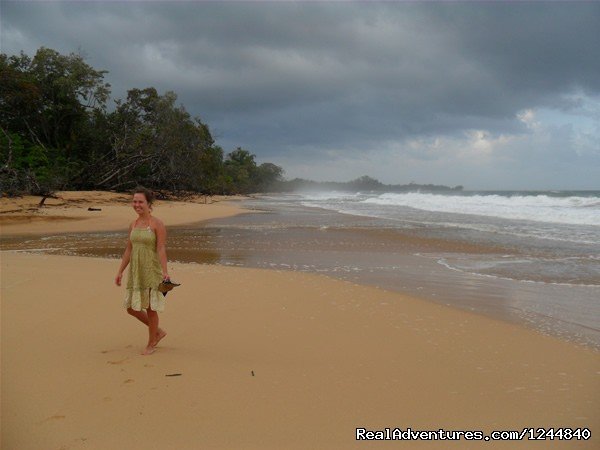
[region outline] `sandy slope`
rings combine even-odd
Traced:
[[[48,198],[43,207],[38,207],[41,197],[27,196],[16,198],[0,198],[0,231],[3,235],[56,233],[67,232],[104,231],[126,229],[136,215],[130,204],[131,195],[100,191],[64,191],[56,193],[59,199]],[[200,196],[188,201],[156,201],[152,212],[168,226],[195,222],[238,214],[243,210],[234,203],[240,197],[213,197],[205,204],[205,198]],[[99,211],[88,211],[89,207],[101,210]]]

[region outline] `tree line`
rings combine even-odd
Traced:
[[[215,142],[207,125],[198,117],[193,117],[179,104],[175,92],[159,94],[154,87],[130,89],[125,99],[116,99],[114,109],[107,109],[112,87],[103,79],[107,71],[94,69],[78,54],[63,55],[53,49],[41,47],[32,58],[22,52],[18,55],[0,54],[0,195],[32,194],[45,196],[56,190],[88,190],[93,189],[125,191],[139,184],[155,190],[172,193],[195,192],[209,195],[263,192],[282,179],[283,168],[271,163],[257,165],[254,154],[240,147],[226,154]]]
[[[385,184],[376,179],[365,175],[353,180],[346,182],[316,181],[298,178],[290,180],[279,180],[273,183],[272,190],[279,192],[310,191],[348,191],[352,192],[361,191],[392,192],[425,192],[429,193],[444,192],[458,192],[463,190],[463,186],[459,185],[452,187],[443,185],[427,184],[419,184],[412,182],[408,184]]]

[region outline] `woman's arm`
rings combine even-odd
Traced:
[[[167,237],[166,228],[161,220],[155,219],[156,221],[157,251],[162,270],[162,274],[163,280],[169,278],[167,266],[166,241]]]
[[[122,258],[122,261],[117,274],[115,278],[115,283],[118,287],[121,285],[122,276],[125,269],[128,265],[130,261],[130,258],[132,247],[130,236],[132,229],[133,223],[130,224],[126,248]]]

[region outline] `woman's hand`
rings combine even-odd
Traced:
[[[160,263],[163,281],[167,281],[171,279],[168,274],[168,261],[166,253],[166,228],[162,221],[156,218],[153,219],[156,225],[155,233],[156,231],[156,248],[158,255]]]
[[[121,264],[117,272],[115,279],[115,283],[117,286],[121,286],[122,276],[124,271],[129,264],[131,258],[132,244],[130,239],[128,236],[126,248],[122,258]],[[134,222],[131,222],[129,228],[129,234],[131,234],[133,228]]]

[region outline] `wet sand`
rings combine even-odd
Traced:
[[[330,212],[312,219],[313,210],[288,217],[277,213],[245,214],[203,222],[169,227],[169,257],[171,261],[203,263],[319,273],[340,279],[406,293],[445,305],[449,305],[530,327],[544,333],[600,349],[600,329],[598,319],[597,287],[524,282],[449,270],[443,263],[459,256],[464,259],[468,255],[479,259],[509,253],[518,254],[519,249],[500,248],[496,246],[420,236],[411,230],[378,228],[367,219],[340,215]],[[58,254],[120,258],[123,251],[126,231],[87,233],[62,233],[45,236],[23,236],[3,237],[0,241],[3,248]]]

